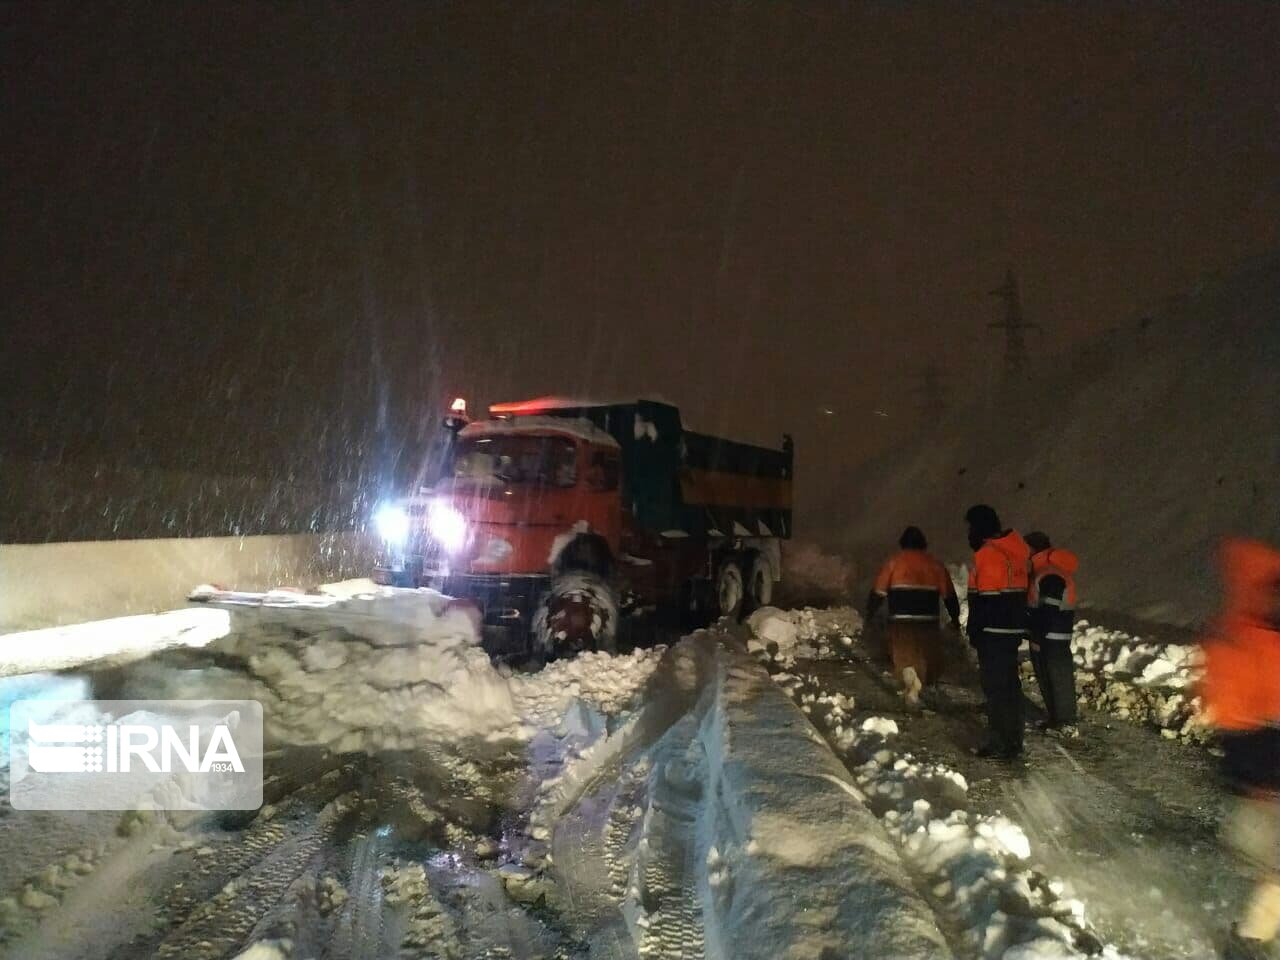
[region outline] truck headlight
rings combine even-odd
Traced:
[[[446,552],[451,553],[460,551],[466,542],[467,524],[465,517],[455,508],[438,503],[429,510],[427,530]]]
[[[374,516],[375,527],[379,535],[389,546],[396,547],[403,546],[408,537],[410,526],[410,521],[407,511],[397,506],[387,504],[378,508]]]

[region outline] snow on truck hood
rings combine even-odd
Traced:
[[[618,447],[617,441],[610,435],[585,418],[575,418],[531,415],[502,420],[485,420],[475,421],[464,427],[459,436],[464,438],[491,435],[536,434],[554,433],[569,436],[598,445]]]

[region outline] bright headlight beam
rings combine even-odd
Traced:
[[[428,517],[428,531],[446,552],[452,553],[461,550],[465,543],[467,531],[467,523],[465,517],[457,510],[447,505],[437,504],[431,508]]]
[[[375,525],[380,537],[388,544],[394,546],[399,546],[404,544],[408,537],[410,524],[408,514],[403,508],[387,504],[382,506],[376,511],[374,519]]]

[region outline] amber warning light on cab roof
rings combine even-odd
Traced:
[[[539,414],[554,410],[563,410],[599,406],[599,402],[566,397],[546,396],[527,400],[492,404],[489,408],[490,416],[503,417]]]

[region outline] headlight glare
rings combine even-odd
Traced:
[[[465,543],[467,532],[467,523],[465,517],[453,507],[443,504],[436,504],[430,510],[428,516],[428,531],[446,552],[451,553],[460,551]]]
[[[403,508],[389,504],[385,504],[376,511],[374,519],[376,529],[379,535],[388,545],[396,547],[402,546],[408,538],[410,523],[408,514]]]

